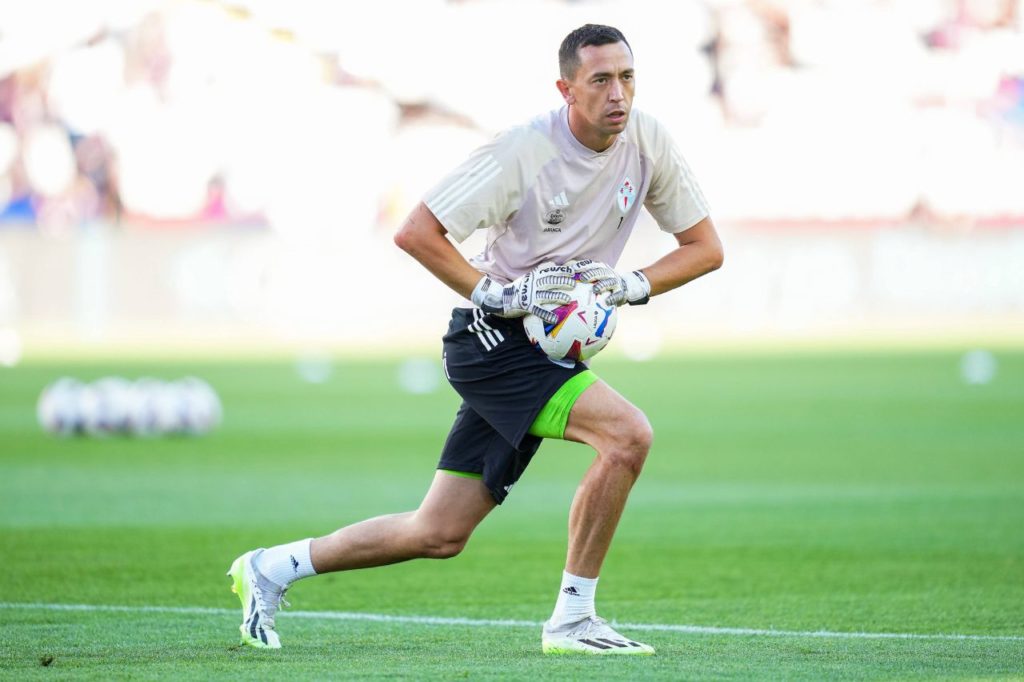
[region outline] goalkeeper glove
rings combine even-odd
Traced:
[[[534,314],[550,325],[559,321],[555,314],[541,307],[542,303],[568,304],[572,297],[565,291],[571,291],[575,285],[575,280],[564,266],[558,266],[551,263],[545,263],[503,286],[486,275],[478,282],[471,295],[471,301],[485,312],[508,318]]]
[[[618,272],[604,264],[590,259],[572,261],[567,264],[573,271],[575,278],[581,281],[593,283],[596,293],[610,292],[606,300],[617,307],[627,303],[631,305],[642,305],[647,303],[650,297],[651,286],[649,281],[641,270],[629,272]]]

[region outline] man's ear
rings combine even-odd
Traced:
[[[572,93],[570,83],[563,79],[557,79],[556,85],[564,100],[567,104],[571,105],[575,103],[575,97]]]

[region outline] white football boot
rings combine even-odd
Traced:
[[[274,617],[281,605],[288,605],[283,598],[286,591],[262,575],[255,567],[254,559],[265,550],[261,548],[246,553],[235,559],[227,573],[233,580],[231,588],[239,597],[243,611],[243,619],[240,626],[241,644],[262,648],[278,649],[282,646],[275,628]]]
[[[577,653],[597,655],[649,655],[655,653],[655,649],[649,645],[637,642],[621,635],[609,626],[606,620],[594,615],[583,620],[553,629],[547,621],[544,626],[542,636],[542,651],[548,654],[573,654]]]

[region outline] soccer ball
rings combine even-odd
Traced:
[[[216,391],[205,381],[196,377],[187,377],[175,383],[184,398],[185,412],[181,430],[188,435],[199,435],[207,433],[218,426],[222,418],[222,406]]]
[[[92,383],[98,398],[98,409],[95,422],[90,429],[90,423],[86,421],[86,430],[91,433],[106,434],[122,434],[128,431],[128,422],[131,409],[132,391],[131,383],[122,377],[109,376]]]
[[[105,407],[103,397],[94,384],[83,383],[78,391],[77,402],[78,417],[81,429],[85,434],[93,436],[105,435],[104,417]]]
[[[160,381],[152,387],[151,406],[156,433],[162,435],[178,434],[183,431],[186,425],[187,413],[187,401],[184,391],[177,383]]]
[[[156,395],[161,385],[160,381],[146,376],[135,380],[129,387],[128,394],[128,407],[125,424],[126,432],[134,436],[149,437],[159,435],[159,425],[157,420],[156,403]]]
[[[524,328],[531,343],[554,361],[585,361],[593,357],[607,345],[613,335],[617,322],[617,308],[607,302],[607,294],[595,294],[592,283],[577,282],[571,294],[572,300],[567,304],[547,304],[542,307],[555,313],[558,319],[555,324],[547,324],[537,316],[531,314],[524,317]]]
[[[82,384],[78,381],[68,377],[64,377],[45,388],[37,404],[37,419],[44,430],[52,434],[64,436],[74,435],[81,432],[83,427],[80,417],[79,408],[79,395],[82,390]]]

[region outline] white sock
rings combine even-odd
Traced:
[[[591,616],[596,616],[594,600],[598,578],[589,579],[573,575],[563,571],[563,578],[554,610],[549,623],[554,627],[577,622]]]
[[[257,557],[255,562],[257,570],[270,580],[284,589],[297,580],[317,574],[311,563],[310,550],[312,537],[295,542],[276,546],[265,550]]]

